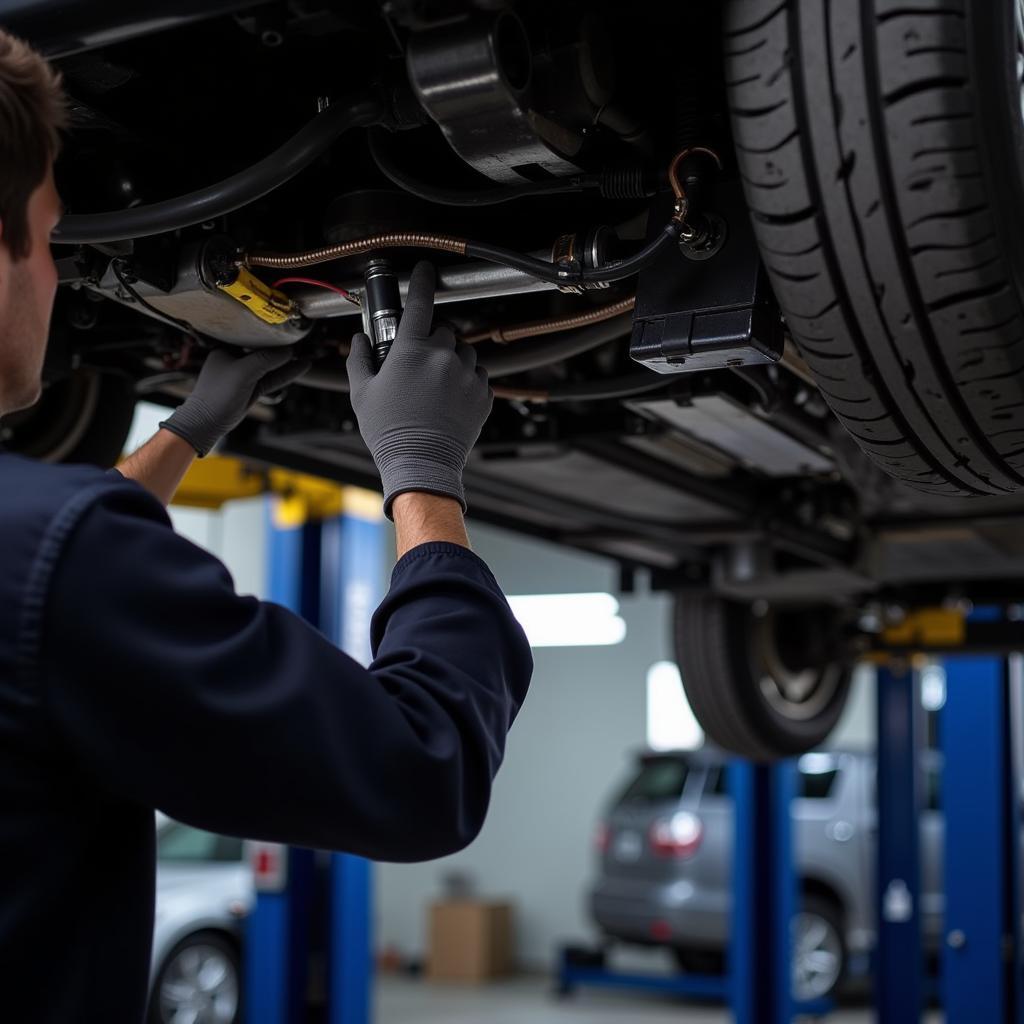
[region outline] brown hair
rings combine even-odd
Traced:
[[[67,123],[67,112],[59,76],[42,57],[21,40],[0,29],[0,241],[6,245],[15,259],[27,256],[31,244],[27,214],[29,199],[45,178],[50,163],[59,149],[59,132]]]

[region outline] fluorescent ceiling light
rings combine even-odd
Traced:
[[[510,596],[508,600],[514,614],[526,633],[532,647],[583,646],[600,646],[620,644],[626,636],[626,623],[619,615],[619,601],[609,593],[568,593]]]

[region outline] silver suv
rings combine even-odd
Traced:
[[[671,947],[683,970],[709,971],[720,965],[728,940],[731,907],[732,805],[727,789],[725,756],[713,751],[643,754],[630,780],[599,824],[600,875],[589,896],[592,916],[607,939]],[[846,976],[864,971],[874,938],[873,883],[876,826],[874,758],[858,752],[811,752],[799,758],[798,789],[793,811],[796,869],[801,888],[801,907],[795,922],[794,995],[802,1000],[829,995]],[[939,755],[926,754],[927,808],[922,817],[922,913],[927,949],[937,950],[943,905],[941,860],[943,819],[939,809]]]

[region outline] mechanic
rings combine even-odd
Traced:
[[[286,351],[214,352],[205,361],[191,396],[162,424],[158,434],[111,474],[89,467],[55,466],[0,452],[0,978],[5,1020],[137,1022],[144,1016],[154,905],[154,808],[201,829],[399,861],[434,858],[464,847],[481,829],[508,730],[526,694],[533,665],[528,645],[489,569],[469,550],[461,471],[491,406],[492,394],[472,352],[443,327],[432,328],[433,270],[421,263],[414,272],[399,334],[381,371],[375,372],[367,337],[356,335],[348,362],[353,408],[382,477],[385,511],[395,522],[398,556],[390,587],[372,622],[373,663],[364,669],[302,620],[281,607],[237,595],[224,565],[174,533],[164,507],[192,462],[241,421],[255,398],[292,380],[303,368]],[[66,111],[57,76],[28,46],[0,31],[0,416],[29,406],[37,400],[57,275],[47,238],[62,213],[51,169]]]

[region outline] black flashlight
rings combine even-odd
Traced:
[[[376,365],[379,370],[397,334],[402,311],[398,279],[389,261],[383,258],[373,258],[368,262],[365,274],[364,309],[365,328],[370,337]]]

